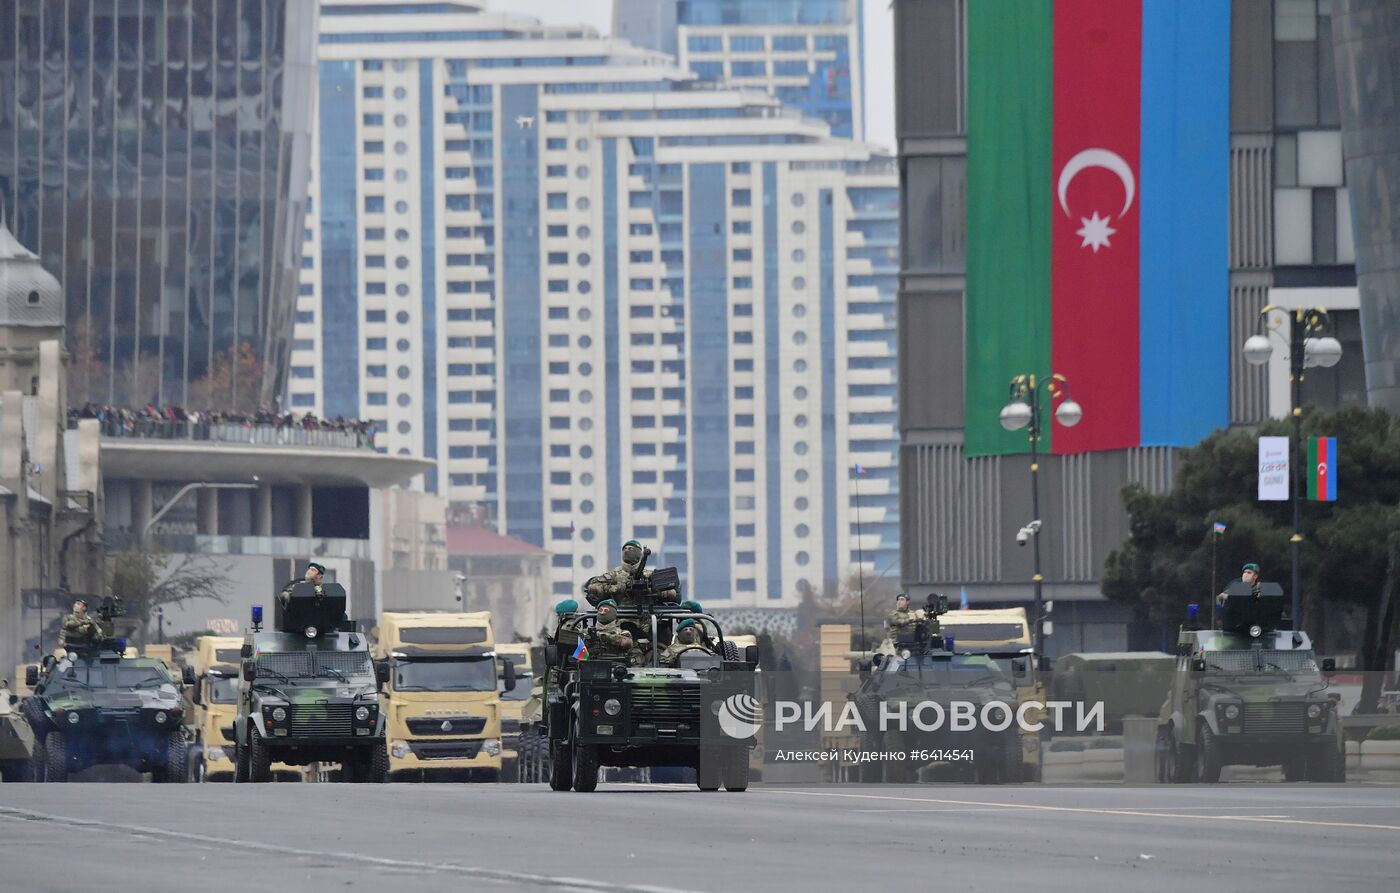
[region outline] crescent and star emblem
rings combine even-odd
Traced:
[[[1124,203],[1117,215],[1120,219],[1129,211],[1135,197],[1135,177],[1131,168],[1121,156],[1107,149],[1095,147],[1080,151],[1065,164],[1059,175],[1057,189],[1059,204],[1067,217],[1072,217],[1067,200],[1068,188],[1076,175],[1088,168],[1102,168],[1119,177],[1124,189]],[[1096,208],[1089,218],[1079,218],[1083,226],[1076,232],[1082,239],[1081,247],[1089,247],[1097,254],[1100,247],[1111,247],[1109,237],[1118,231],[1109,226],[1112,217],[1102,216]]]

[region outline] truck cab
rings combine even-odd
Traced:
[[[489,612],[389,612],[381,615],[375,657],[388,670],[388,681],[381,693],[381,711],[386,719],[390,780],[436,777],[498,781],[502,766],[501,696],[497,685],[513,695],[515,687],[514,663],[497,655]]]
[[[192,713],[191,724],[194,734],[194,744],[191,748],[191,781],[232,781],[235,767],[233,762],[234,718],[237,710],[239,669],[242,638],[207,635],[198,638],[190,662],[196,681],[191,690]]]
[[[500,678],[500,711],[501,723],[503,778],[514,779],[517,775],[517,762],[523,710],[534,683],[529,643],[501,643],[496,648],[498,656],[512,662],[516,683],[509,691],[505,690],[504,673]]]

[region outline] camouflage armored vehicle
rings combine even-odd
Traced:
[[[926,702],[937,704],[949,718],[953,703],[970,704],[979,717],[987,704],[1002,703],[1008,717],[1014,717],[1018,707],[1017,683],[999,662],[1000,652],[961,651],[953,636],[943,636],[939,618],[948,611],[946,596],[932,595],[912,629],[901,630],[883,642],[869,659],[860,661],[861,687],[849,696],[854,701],[866,731],[862,737],[862,750],[937,754],[941,759],[913,759],[864,764],[864,781],[916,781],[920,765],[935,761],[951,766],[961,780],[985,784],[1014,783],[1022,778],[1023,747],[1020,732],[1014,721],[998,731],[985,728],[979,721],[969,730],[953,730],[948,718],[937,729],[923,730],[910,720],[904,727],[881,730],[881,713],[907,712],[912,718],[915,705]],[[1021,675],[1029,671],[1028,653],[1012,660]],[[927,712],[931,726],[936,712]]]
[[[91,646],[46,657],[42,665],[26,669],[26,681],[34,693],[23,701],[23,711],[38,744],[34,761],[36,781],[66,782],[71,774],[96,765],[126,765],[140,772],[150,772],[154,781],[179,783],[187,780],[187,739],[182,725],[184,718],[180,679],[173,678],[163,660],[130,656],[122,640],[105,639]],[[183,683],[192,684],[192,674],[186,669]]]
[[[1323,673],[1333,668],[1329,658],[1320,668],[1307,633],[1292,629],[1285,610],[1283,593],[1277,583],[1261,583],[1257,591],[1237,580],[1227,589],[1216,629],[1199,629],[1194,622],[1196,605],[1179,635],[1175,672],[1168,697],[1160,710],[1156,748],[1156,772],[1159,783],[1218,782],[1226,765],[1281,766],[1286,781],[1340,782],[1345,780],[1345,753],[1337,698],[1329,692],[1329,682]]]
[[[561,614],[544,650],[548,673],[543,688],[542,723],[548,745],[549,784],[553,790],[594,791],[601,767],[674,767],[694,769],[700,790],[745,791],[749,782],[749,757],[761,717],[754,694],[757,647],[750,646],[741,657],[713,616],[674,603],[681,585],[675,568],[661,568],[648,577],[637,571],[627,607],[617,608],[617,616],[640,648],[635,660],[601,657],[594,635],[595,612]],[[675,666],[662,666],[659,657],[680,623],[688,619],[701,626],[704,647],[679,653]]]
[[[266,782],[272,780],[272,764],[306,765],[315,761],[340,763],[342,778],[357,782],[386,781],[388,766],[384,722],[378,706],[378,693],[388,669],[374,666],[365,637],[345,615],[346,592],[339,584],[296,583],[287,601],[276,601],[274,630],[262,629],[262,606],[253,606],[252,623],[241,649],[241,663],[234,728],[234,774],[236,782]]]
[[[34,750],[34,734],[27,721],[18,707],[19,699],[9,688],[8,680],[0,681],[0,781],[7,783],[29,781],[31,777],[31,762]]]

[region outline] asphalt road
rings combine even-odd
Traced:
[[[596,794],[553,793],[541,785],[232,785],[70,784],[0,786],[0,888],[16,891],[106,891],[391,890],[397,893],[469,884],[495,888],[620,891],[874,890],[1285,891],[1393,890],[1400,872],[1400,786],[1263,785],[1069,788],[1051,787],[894,786],[803,788],[757,785],[744,794],[704,793],[685,787],[602,785]]]

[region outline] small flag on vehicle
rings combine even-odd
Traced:
[[[960,589],[960,610],[969,610],[969,597],[965,586]]]
[[[576,660],[583,660],[587,658],[588,653],[586,645],[582,638],[580,638],[572,655],[572,658]]]
[[[855,471],[858,476],[862,476],[865,474],[865,470],[862,464],[858,463],[855,466]]]
[[[1308,454],[1308,472],[1307,495],[1309,499],[1317,501],[1335,501],[1337,497],[1336,489],[1337,477],[1337,449],[1335,437],[1314,437],[1309,439]]]
[[[1227,526],[1225,523],[1216,521],[1213,525],[1213,530],[1216,535],[1223,534],[1227,530]]]

